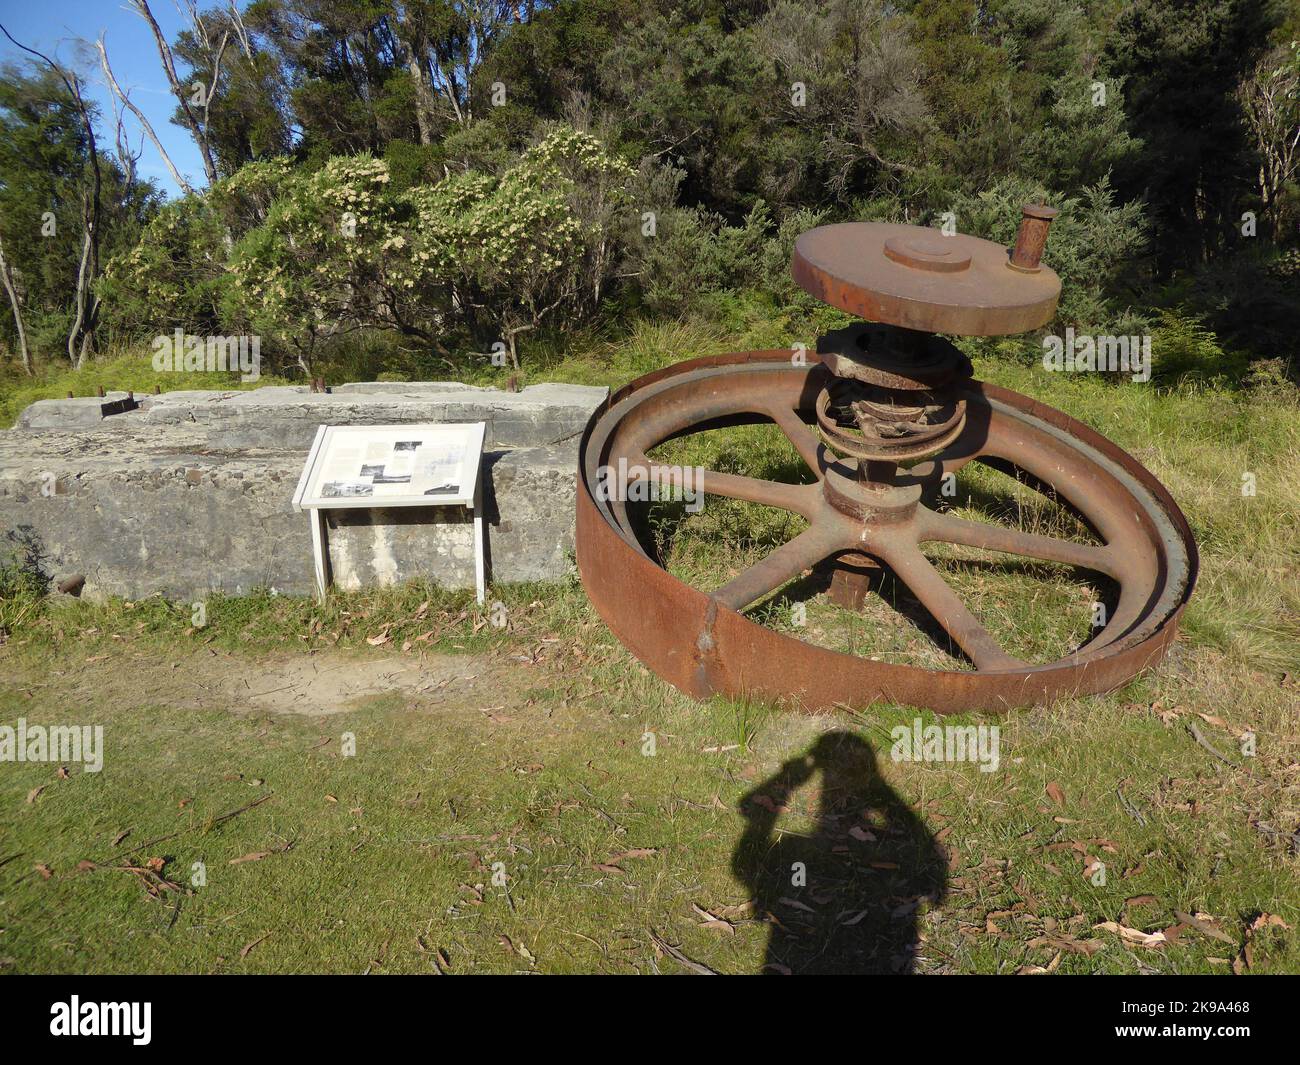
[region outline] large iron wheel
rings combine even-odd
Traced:
[[[931,460],[898,472],[885,492],[864,489],[853,464],[827,451],[812,428],[824,373],[815,357],[798,366],[787,349],[692,360],[639,379],[612,396],[586,432],[579,461],[578,562],[587,591],[606,623],[639,659],[674,686],[698,698],[717,693],[782,701],[809,710],[887,700],[953,712],[975,709],[1001,710],[1070,694],[1111,690],[1158,660],[1168,647],[1196,576],[1196,549],[1184,517],[1163,487],[1133,458],[1076,420],[1014,392],[970,380],[961,387],[968,414],[962,432]],[[628,502],[598,489],[602,467],[640,470],[663,485],[681,475],[647,457],[657,444],[711,428],[767,421],[779,426],[817,479],[811,484],[787,483],[706,470],[698,487],[706,493],[782,508],[806,517],[809,527],[715,590],[694,589],[663,569],[641,539]],[[757,623],[741,612],[818,563],[861,555],[891,570],[970,661],[971,670],[936,670],[868,659],[815,646]],[[1061,659],[1037,666],[1017,659],[998,643],[927,557],[927,544],[960,545],[1076,567],[1106,577],[1118,590],[1106,623],[1085,643]],[[921,502],[927,489],[974,460],[1010,466],[1051,491],[1095,531],[1099,543],[1086,544],[955,517]]]

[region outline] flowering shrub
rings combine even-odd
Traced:
[[[319,344],[342,330],[365,327],[390,328],[440,348],[445,335],[466,330],[481,341],[503,340],[515,354],[514,336],[562,310],[577,316],[592,311],[600,295],[592,273],[607,276],[612,269],[613,214],[626,204],[632,169],[606,155],[596,139],[568,128],[552,133],[498,178],[472,172],[450,176],[441,182],[393,193],[386,163],[366,156],[334,158],[315,174],[286,177],[263,224],[246,234],[230,256],[234,288],[252,327],[290,346],[306,368]]]
[[[505,341],[517,365],[514,337],[562,310],[577,318],[594,310],[614,263],[620,212],[628,208],[633,169],[606,154],[595,137],[559,127],[498,178],[472,173],[450,177],[437,185],[414,188],[404,198],[411,211],[409,228],[388,248],[384,271],[394,298],[392,308],[410,321],[416,314],[401,305],[412,296],[439,310],[441,322],[461,320],[477,337]]]
[[[135,247],[109,261],[96,289],[111,312],[114,326],[137,335],[168,333],[177,325],[202,333],[217,332],[227,283],[225,272],[225,251],[221,224],[203,199],[189,198],[166,204],[149,222]]]
[[[368,156],[334,158],[315,173],[289,175],[281,185],[262,224],[250,230],[231,251],[230,266],[235,298],[253,330],[292,350],[306,371],[320,343],[345,330],[376,323],[375,262],[379,249],[399,236],[401,204],[388,194],[389,175],[385,164]]]
[[[389,329],[446,354],[448,337],[469,336],[479,345],[501,340],[515,357],[515,336],[560,313],[574,319],[593,312],[618,259],[634,171],[589,135],[560,126],[498,176],[472,172],[451,175],[437,183],[395,192],[386,162],[367,155],[332,158],[316,171],[296,170],[285,160],[249,164],[205,194],[169,204],[149,226],[138,246],[110,263],[104,283],[125,313],[122,324],[146,336],[177,328],[218,332],[228,326],[261,334],[268,352],[290,356],[309,372],[314,357],[330,338],[357,329]]]

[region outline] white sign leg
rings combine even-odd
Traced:
[[[482,605],[485,601],[485,554],[482,497],[482,479],[480,474],[475,485],[474,510],[473,514],[474,526],[474,543],[476,594],[477,602]]]
[[[310,515],[318,602],[324,602],[328,586],[328,563],[326,541],[326,521],[324,509],[313,508],[308,511]]]

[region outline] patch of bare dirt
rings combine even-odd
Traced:
[[[467,656],[425,656],[421,658],[357,658],[345,655],[315,655],[239,665],[238,672],[221,676],[218,686],[219,694],[233,705],[268,712],[326,716],[347,711],[368,700],[399,692],[408,698],[424,696],[439,697],[452,693],[467,696],[482,671],[482,664]]]
[[[43,667],[30,663],[3,662],[0,673],[13,672],[7,680],[30,697],[62,697],[74,690],[79,700],[102,698],[126,706],[162,705],[188,709],[225,709],[237,712],[281,713],[320,717],[346,712],[375,699],[396,693],[416,708],[471,709],[501,702],[501,692],[517,688],[499,660],[474,654],[365,655],[329,650],[306,654],[280,654],[266,657],[204,649],[189,650],[176,657],[155,651],[123,648],[118,654],[82,656],[71,650]]]

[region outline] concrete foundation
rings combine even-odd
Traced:
[[[444,383],[395,384],[376,382],[342,386],[326,394],[275,386],[244,392],[182,392],[138,398],[135,407],[93,417],[85,400],[46,400],[27,408],[15,429],[0,433],[0,535],[24,544],[47,575],[84,573],[84,596],[139,598],[157,593],[187,602],[213,591],[239,595],[263,586],[283,594],[310,594],[314,584],[308,514],[294,513],[290,500],[318,425],[485,421],[487,425],[484,462],[485,513],[490,578],[501,583],[563,579],[571,565],[577,441],[606,389],[544,383],[515,393]],[[345,588],[392,583],[423,575],[451,588],[474,586],[471,514],[457,507],[330,511],[330,557],[336,584]]]

